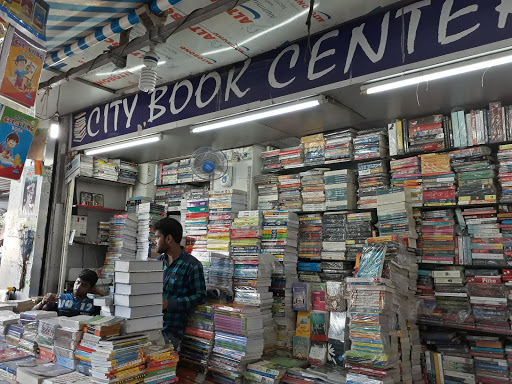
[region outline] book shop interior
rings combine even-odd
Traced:
[[[512,384],[512,0],[0,0],[0,384],[171,384]]]

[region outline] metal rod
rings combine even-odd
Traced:
[[[71,80],[73,80],[81,83],[101,90],[109,93],[114,94],[116,93],[116,90],[111,89],[101,85],[79,78],[75,78]],[[59,75],[65,73],[56,69],[49,67],[44,70],[47,70],[51,72]]]

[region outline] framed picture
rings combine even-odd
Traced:
[[[80,195],[80,204],[82,205],[93,206],[93,194],[88,192],[81,192]]]
[[[104,198],[103,194],[93,194],[92,198],[93,202],[93,206],[98,207],[104,207]]]

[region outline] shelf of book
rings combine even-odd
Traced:
[[[508,335],[512,336],[512,329],[501,327],[494,327],[490,326],[486,327],[473,324],[447,323],[440,321],[418,320],[416,324],[424,326],[440,327],[448,329],[461,330],[480,333],[498,334],[503,335]]]
[[[80,245],[85,246],[83,245],[94,246],[102,246],[100,247],[108,246],[108,243],[104,244],[102,244],[94,242],[85,242],[75,241],[70,245]]]
[[[84,176],[77,176],[75,181],[88,182],[105,185],[120,187],[132,187],[133,185],[134,184],[123,183],[123,182],[107,180]]]
[[[75,204],[77,205],[73,205],[73,208],[77,208],[90,210],[94,210],[112,212],[125,212],[125,209],[119,209],[104,207],[92,206],[80,204]]]

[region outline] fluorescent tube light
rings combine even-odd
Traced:
[[[60,129],[60,125],[58,120],[52,120],[50,124],[49,134],[50,138],[55,139],[57,139],[59,136]]]
[[[192,128],[191,133],[198,133],[210,130],[218,129],[263,119],[311,108],[318,106],[326,100],[324,97],[318,97],[314,98],[303,99],[295,102],[293,102],[275,105],[240,114],[202,124]]]
[[[85,153],[87,155],[94,155],[107,152],[111,152],[136,146],[143,145],[156,142],[162,139],[160,134],[155,136],[149,136],[127,140],[120,143],[110,145],[106,145],[98,148],[86,150]]]
[[[512,55],[501,55],[495,54],[491,56],[487,56],[448,65],[433,69],[429,69],[394,79],[379,81],[361,86],[361,91],[367,94],[374,94],[417,84],[455,76],[462,74],[489,68],[501,65],[512,63]]]

